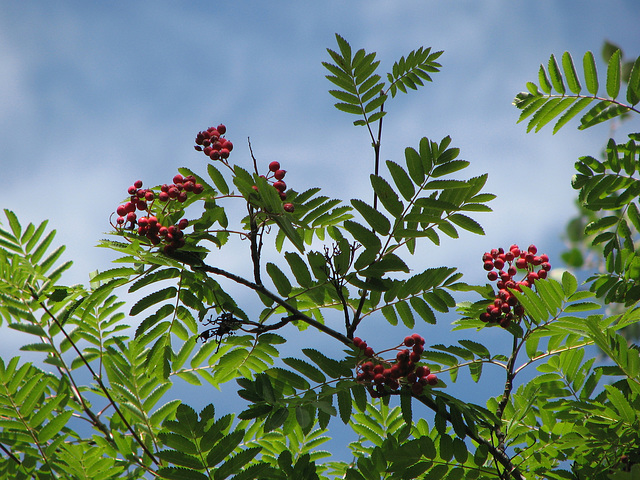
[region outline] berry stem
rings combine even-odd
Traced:
[[[507,363],[506,370],[506,380],[502,398],[498,405],[496,412],[496,415],[501,422],[504,410],[509,400],[511,392],[513,388],[513,381],[516,375],[515,368],[516,359],[520,348],[524,342],[518,343],[518,339],[514,334],[513,341],[512,353]],[[506,434],[503,432],[499,423],[495,424],[495,432],[499,443],[497,448],[503,452],[505,452],[505,442]]]

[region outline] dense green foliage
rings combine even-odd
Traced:
[[[369,177],[374,199],[330,200],[317,188],[280,195],[269,180],[271,174],[253,158],[253,172],[224,158],[210,162],[203,174],[180,168],[180,175],[195,177],[203,190],[184,201],[150,202],[148,215],[169,226],[200,209],[179,247],[163,248],[135,229],[114,223],[113,237],[100,245],[118,253],[115,268],[92,275],[89,287],[62,285],[60,278],[71,262],[60,263],[65,249],[53,247],[55,231],[43,224],[23,226],[9,209],[0,232],[0,325],[33,337],[21,350],[40,352],[53,374],[16,358],[0,358],[0,478],[137,479],[352,479],[632,479],[640,474],[640,350],[619,333],[640,320],[640,264],[638,246],[640,226],[639,134],[607,142],[604,158],[580,157],[573,183],[586,216],[580,232],[602,258],[606,270],[595,274],[583,289],[569,271],[510,289],[525,313],[499,326],[479,319],[497,294],[490,285],[466,285],[455,267],[444,266],[417,271],[411,260],[419,248],[437,248],[444,237],[457,238],[460,229],[484,235],[477,216],[492,211],[487,205],[495,196],[483,190],[488,175],[462,179],[461,174],[468,165],[449,137],[435,140],[424,137],[405,149],[403,160],[380,162],[384,106],[397,95],[421,88],[440,70],[439,53],[422,47],[401,58],[384,77],[375,53],[356,51],[341,36],[325,63],[337,109],[357,117],[353,124],[367,128],[372,144],[376,170]],[[614,50],[608,59],[605,79],[598,75],[593,53],[584,54],[581,80],[569,52],[558,62],[554,56],[514,102],[536,132],[557,117],[554,133],[595,101],[579,122],[581,130],[612,118],[640,114],[640,57],[625,70],[620,50]],[[454,330],[494,328],[509,339],[498,353],[469,338],[452,345],[425,345],[418,364],[439,377],[417,388],[409,374],[383,386],[360,375],[367,360],[390,367],[403,343],[402,333],[367,354],[354,339],[366,335],[366,317],[381,317],[393,325],[435,324],[439,314],[458,309]],[[232,390],[249,403],[245,410],[220,416],[212,404],[197,412],[183,399],[165,401],[177,378],[194,385]],[[506,381],[488,398],[471,403],[447,393],[446,381],[457,382],[459,370],[467,370],[477,383],[488,366],[503,370]],[[248,279],[210,264],[208,253],[232,245],[247,247],[253,275]],[[349,425],[358,439],[349,444],[352,462],[331,460],[323,447],[336,420]],[[335,357],[314,348],[300,348],[296,356],[281,358],[279,345],[313,334],[328,334],[344,351]],[[137,293],[128,313],[136,318],[136,333],[129,335],[123,311],[129,293]],[[278,257],[265,262],[261,246],[274,241]],[[247,290],[241,297],[224,290],[222,278]],[[457,302],[454,296],[463,291],[477,295],[478,302]],[[588,355],[586,349],[595,344],[603,354],[602,362]],[[277,332],[290,323],[298,328],[291,339]],[[580,266],[580,248],[565,257]],[[620,306],[606,314],[597,313],[602,304]],[[606,97],[599,96],[600,82],[606,83]],[[517,381],[526,369],[531,381]]]

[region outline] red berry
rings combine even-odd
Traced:
[[[504,266],[504,262],[502,259],[498,258],[493,262],[493,266],[501,271]]]
[[[426,344],[425,343],[425,339],[423,337],[416,333],[414,333],[411,335],[413,339],[414,337],[415,343],[422,345]]]
[[[359,348],[362,343],[362,339],[359,337],[355,337],[353,340],[354,345],[358,348]]]
[[[217,131],[220,135],[224,135],[226,132],[226,126],[223,124],[219,124],[216,129]]]
[[[281,181],[276,181],[273,185],[278,191],[283,192],[286,190],[286,186],[285,182]]]
[[[177,200],[182,203],[183,202],[187,200],[187,192],[182,191],[182,192],[179,193],[177,197]]]
[[[275,172],[279,170],[280,169],[280,165],[279,162],[275,161],[274,161],[269,164],[269,169],[271,172]]]
[[[138,189],[142,187],[143,183],[141,180],[138,180],[134,182],[134,187]]]
[[[412,351],[410,355],[410,359],[413,363],[417,363],[420,359],[420,353],[417,353],[416,351]]]
[[[230,152],[228,149],[224,148],[223,147],[220,151],[220,157],[224,159],[227,159],[229,156]]]
[[[408,347],[412,347],[415,343],[415,339],[411,336],[407,336],[404,340],[404,345]]]
[[[537,253],[537,247],[533,244],[528,247],[528,252],[534,255]]]
[[[180,174],[176,174],[173,178],[173,183],[175,184],[179,183],[183,183],[184,181],[184,179],[182,175]]]
[[[166,192],[162,191],[158,196],[158,197],[161,202],[165,202],[169,200],[169,194]]]
[[[543,262],[541,265],[542,271],[549,271],[551,269],[551,265],[547,262]]]
[[[281,180],[285,177],[286,171],[281,169],[276,171],[275,171],[274,175],[277,180]]]
[[[526,259],[522,258],[518,258],[516,262],[516,267],[520,269],[525,269],[527,264],[527,263]]]
[[[381,373],[379,373],[374,376],[374,382],[377,384],[382,384],[385,382],[385,378],[383,374]]]
[[[364,352],[365,356],[369,357],[373,357],[374,355],[374,351],[372,347],[367,347]]]
[[[426,377],[428,384],[432,386],[437,384],[438,383],[438,379],[436,375],[434,374],[430,374]]]
[[[539,279],[546,279],[547,277],[547,271],[545,270],[540,270],[537,274]]]
[[[193,193],[196,194],[200,194],[204,191],[204,187],[202,184],[196,183],[194,186]]]
[[[120,217],[124,217],[128,212],[128,211],[125,205],[120,205],[119,207],[118,205],[116,212]]]
[[[136,195],[137,193],[137,188],[134,186],[130,186],[128,189],[128,194],[131,195]]]
[[[417,396],[422,394],[424,390],[424,388],[422,384],[418,383],[414,383],[411,388],[412,389],[412,393]]]
[[[413,352],[420,354],[424,352],[424,347],[420,344],[419,343],[413,345]]]
[[[126,220],[129,222],[135,222],[136,218],[137,218],[136,213],[132,212],[129,212],[127,215]]]
[[[397,353],[396,357],[397,361],[401,362],[405,362],[409,360],[409,357],[410,353],[408,349],[405,349]]]
[[[294,212],[294,205],[290,203],[285,203],[283,206],[283,207],[285,211],[290,213]]]
[[[485,270],[490,271],[494,268],[494,263],[490,260],[488,260],[484,262],[484,266],[483,267]]]
[[[179,228],[182,230],[188,227],[189,223],[190,222],[186,219],[184,218],[180,220],[178,224]]]

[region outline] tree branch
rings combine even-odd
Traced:
[[[187,264],[194,270],[202,271],[216,275],[222,276],[247,287],[265,296],[281,306],[297,319],[302,321],[310,325],[334,338],[348,346],[352,346],[353,342],[346,336],[317,321],[301,312],[286,301],[263,286],[250,281],[244,278],[219,268],[210,266],[204,263],[199,257],[191,255],[178,255],[174,252],[171,257],[183,263]]]

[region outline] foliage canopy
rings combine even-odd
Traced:
[[[461,158],[451,138],[421,138],[405,149],[403,159],[380,161],[385,105],[398,95],[422,88],[441,70],[440,53],[421,47],[400,58],[384,76],[374,53],[354,49],[337,34],[337,49],[329,49],[326,67],[337,109],[357,117],[353,124],[367,128],[376,165],[369,177],[373,199],[330,199],[316,187],[302,192],[278,187],[280,164],[261,169],[251,151],[253,171],[229,160],[231,145],[222,140],[226,127],[199,132],[196,149],[210,156],[213,143],[224,153],[199,173],[181,167],[172,187],[130,188],[134,208],[113,224],[112,238],[100,243],[118,254],[114,268],[93,274],[88,287],[62,285],[64,247],[54,247],[54,233],[46,222],[24,226],[9,208],[0,234],[0,325],[31,336],[21,350],[41,352],[51,373],[17,358],[0,358],[0,477],[5,478],[135,479],[140,478],[191,479],[487,479],[632,479],[640,474],[640,351],[619,332],[638,322],[639,278],[640,182],[637,178],[640,134],[632,134],[622,143],[609,139],[602,159],[584,155],[577,162],[573,185],[589,218],[582,233],[603,260],[604,270],[591,277],[583,290],[571,272],[547,276],[546,261],[530,246],[517,268],[514,248],[484,254],[503,286],[468,285],[454,266],[416,270],[411,260],[421,243],[435,249],[445,238],[458,238],[460,230],[485,234],[477,218],[495,196],[483,190],[488,176],[462,177],[470,162]],[[580,76],[570,53],[552,58],[514,102],[531,132],[555,120],[554,134],[582,111],[579,129],[640,113],[640,57],[624,68],[622,53],[616,49],[608,57],[605,77],[598,74],[593,53],[584,54]],[[453,330],[501,329],[508,347],[496,353],[474,340],[422,346],[420,335],[390,339],[388,344],[371,346],[355,335],[366,330],[367,317],[381,317],[394,326],[429,328],[441,313],[459,311]],[[181,399],[165,400],[177,378],[197,386],[229,389],[232,380],[249,407],[234,414],[220,415],[211,404],[198,412]],[[446,381],[457,382],[460,370],[468,370],[473,382],[481,382],[484,368],[504,370],[505,381],[493,395],[472,404],[448,393]],[[248,279],[209,263],[208,251],[223,249],[236,240],[246,240],[253,274]],[[310,334],[309,328],[330,336],[343,350],[330,355],[315,348],[300,348],[296,356],[280,358],[280,345]],[[323,448],[335,420],[349,425],[358,439],[348,445],[353,461],[335,461]],[[123,311],[127,293],[137,293],[128,314],[137,318],[135,333],[130,336]],[[265,242],[274,242],[279,257],[266,262],[261,251]],[[512,284],[504,262],[525,272],[525,280]],[[234,282],[248,291],[239,298],[228,292],[221,280]],[[457,302],[455,296],[462,291],[477,294],[478,302]],[[587,347],[597,345],[607,362],[586,356]],[[299,328],[294,339],[277,332],[290,323]],[[598,313],[601,305],[622,305],[614,312]],[[535,370],[530,381],[519,381],[521,372]],[[327,318],[341,318],[342,328],[333,328]],[[246,311],[256,303],[263,309],[255,315]],[[486,319],[494,307],[500,323]],[[179,201],[170,188],[186,192]],[[180,223],[199,206],[199,215]],[[234,202],[247,210],[241,218]],[[150,230],[165,228],[162,238]]]

